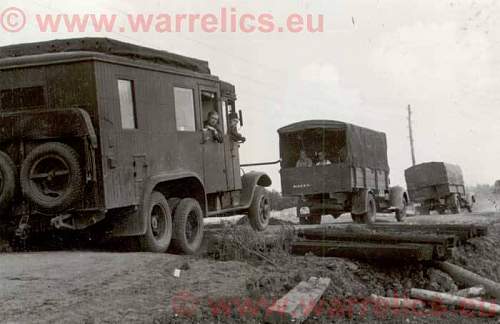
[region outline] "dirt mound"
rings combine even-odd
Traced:
[[[492,280],[500,283],[500,222],[491,226],[489,235],[485,237],[480,237],[472,239],[465,244],[454,251],[451,262]]]

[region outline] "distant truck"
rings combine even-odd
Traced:
[[[409,200],[406,191],[401,187],[390,187],[386,137],[384,133],[342,122],[330,120],[312,120],[298,122],[279,129],[281,166],[281,182],[283,196],[299,197],[297,214],[302,224],[320,224],[322,215],[329,214],[336,218],[346,212],[350,212],[354,223],[374,223],[377,212],[387,213],[394,212],[398,221],[403,221]]]
[[[409,196],[412,201],[420,204],[419,210],[420,214],[428,215],[433,209],[440,214],[445,214],[448,209],[454,214],[460,213],[462,209],[472,212],[472,206],[475,201],[474,196],[467,195],[465,187],[461,168],[457,165],[441,162],[428,162],[419,164],[405,170],[405,175]]]
[[[264,230],[269,222],[270,202],[264,188],[272,183],[265,173],[251,172],[240,177],[239,145],[231,140],[227,125],[230,116],[243,116],[236,109],[235,87],[212,76],[207,62],[104,38],[84,38],[0,47],[0,227],[21,237],[51,228],[78,230],[100,227],[111,237],[136,237],[143,251],[164,252],[171,246],[181,253],[195,253],[201,245],[203,234],[203,218],[247,213],[254,230]],[[211,116],[217,125],[209,129],[206,124]]]
[[[496,180],[498,181],[495,181],[493,190],[493,194],[498,195],[500,195],[500,180]]]

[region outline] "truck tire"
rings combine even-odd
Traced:
[[[256,231],[263,231],[268,227],[271,212],[270,201],[268,196],[264,188],[258,185],[255,189],[254,196],[250,207],[248,211],[248,215],[251,227]]]
[[[173,234],[172,245],[175,252],[192,255],[196,253],[199,249],[202,243],[203,238],[204,218],[204,214],[198,201],[191,198],[184,198],[177,205],[173,220]]]
[[[171,210],[172,215],[176,214],[175,213],[175,211],[178,205],[181,200],[180,198],[169,198],[168,201],[169,206]]]
[[[147,227],[146,232],[143,236],[139,237],[139,241],[142,251],[158,253],[162,253],[166,252],[170,245],[172,237],[172,217],[170,208],[168,202],[162,193],[155,191],[151,195],[149,203],[147,207],[146,221]]]
[[[450,210],[452,214],[459,214],[461,213],[460,198],[458,195],[459,194],[454,194],[449,197],[448,205]]]
[[[50,142],[38,146],[30,152],[22,163],[20,177],[21,186],[23,194],[33,203],[38,210],[50,213],[57,213],[63,211],[68,208],[81,198],[83,190],[83,181],[82,171],[80,166],[78,153],[72,148],[65,144],[57,142]]]
[[[0,210],[4,210],[10,207],[16,191],[16,186],[17,176],[16,167],[14,163],[10,157],[5,153],[0,151]]]
[[[358,223],[371,224],[375,223],[377,210],[376,206],[376,202],[375,199],[372,194],[368,194],[367,208],[367,212],[363,214],[359,215],[356,215],[352,214],[353,221]]]
[[[407,204],[406,199],[403,198],[403,203],[402,201],[403,207],[402,209],[397,209],[395,212],[395,216],[397,221],[399,222],[403,222],[406,217],[407,213]]]
[[[358,224],[362,223],[362,217],[361,219],[360,215],[356,215],[351,213],[351,216],[353,223]]]

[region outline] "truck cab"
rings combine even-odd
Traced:
[[[170,53],[104,38],[83,38],[7,46],[0,49],[0,226],[11,228],[8,232],[25,236],[49,228],[80,230],[102,226],[110,236],[138,238],[143,251],[165,252],[169,247],[185,253],[195,253],[202,241],[204,217],[247,214],[256,230],[266,229],[269,214],[269,202],[264,188],[272,183],[267,175],[255,171],[240,176],[239,143],[233,141],[228,131],[229,118],[237,115],[242,123],[242,112],[236,109],[236,95],[234,86],[212,75],[207,62]],[[208,123],[209,116],[216,116],[213,126]]]

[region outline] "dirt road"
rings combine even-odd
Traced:
[[[386,290],[394,288],[403,289],[424,285],[430,275],[421,266],[401,269],[387,269],[336,258],[292,257],[282,262],[279,269],[273,269],[268,266],[237,261],[221,262],[206,258],[159,254],[137,253],[71,252],[58,252],[14,253],[0,254],[0,323],[8,322],[21,323],[35,322],[42,323],[105,323],[126,322],[161,323],[206,321],[207,314],[193,314],[188,318],[176,315],[176,306],[187,298],[187,302],[216,300],[221,298],[254,297],[255,289],[249,289],[249,284],[255,285],[256,280],[262,283],[259,289],[265,294],[283,294],[299,281],[311,274],[332,276],[334,283],[328,293],[329,297],[369,294],[373,292],[385,294]],[[489,223],[500,221],[500,215],[495,213],[414,217],[407,218],[407,222]],[[497,245],[496,235],[477,242],[481,254]],[[477,255],[478,262],[498,272],[496,261],[491,263],[486,255]],[[461,254],[471,260],[475,255],[474,250],[467,249]],[[180,279],[173,275],[175,268],[182,269]],[[499,279],[500,273],[489,273],[492,279]],[[392,217],[384,216],[379,221],[392,221]],[[481,271],[483,275],[488,275],[488,270]]]
[[[68,252],[35,253],[8,254],[0,256],[0,322],[18,322],[23,323],[34,322],[51,323],[56,322],[79,323],[110,322],[151,322],[158,320],[165,322],[174,317],[172,303],[185,290],[197,298],[244,295],[246,290],[244,278],[251,275],[252,268],[237,262],[221,262],[170,255],[122,253]],[[181,278],[173,277],[174,268],[190,268],[181,272]]]

